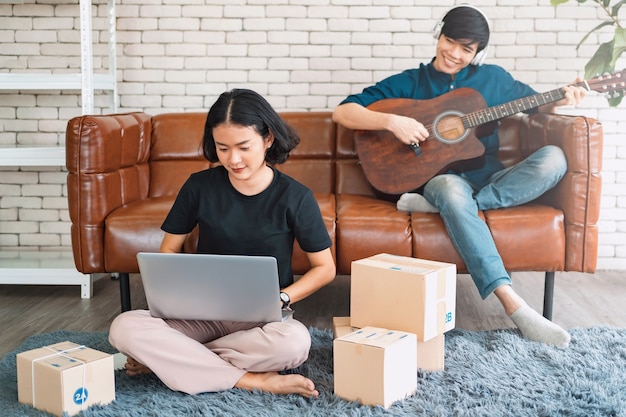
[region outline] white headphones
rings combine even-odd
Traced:
[[[437,22],[433,30],[432,34],[434,38],[438,40],[441,34],[441,31],[445,23],[443,19],[450,11],[456,8],[461,7],[466,7],[471,8],[479,12],[484,18],[487,23],[488,27],[490,27],[490,23],[488,18],[481,10],[474,6],[467,4],[461,4],[451,8],[443,14]],[[484,49],[477,53],[471,62],[471,64],[479,66],[483,64],[487,56],[488,46],[487,44]]]

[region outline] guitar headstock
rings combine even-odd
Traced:
[[[622,71],[611,74],[607,74],[599,75],[587,81],[583,81],[580,85],[590,90],[605,94],[610,98],[622,96],[626,90],[626,69],[622,70]]]

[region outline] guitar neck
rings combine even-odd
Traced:
[[[542,106],[559,100],[565,97],[564,89],[560,88],[547,92],[533,95],[482,110],[469,113],[462,117],[464,128],[472,128],[487,123],[499,120],[517,113]],[[607,74],[573,84],[575,86],[582,87],[589,91],[594,91],[608,95],[613,98],[622,97],[626,88],[626,70],[611,74]]]
[[[466,114],[463,119],[463,123],[466,128],[472,128],[487,123],[499,120],[517,113],[542,106],[559,100],[565,97],[563,89],[556,89],[554,90],[529,96],[509,102],[478,111]]]

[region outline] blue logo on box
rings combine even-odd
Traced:
[[[453,317],[452,312],[447,312],[445,316],[445,323],[449,323],[451,322]]]
[[[88,397],[88,392],[86,388],[82,387],[76,390],[73,396],[73,400],[75,404],[80,405],[81,405],[87,401]]]

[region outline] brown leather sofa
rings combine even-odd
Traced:
[[[153,116],[139,112],[127,114],[76,117],[69,121],[66,134],[69,209],[72,224],[71,235],[76,268],[83,273],[119,273],[123,311],[130,309],[129,274],[139,272],[135,254],[140,251],[158,251],[163,233],[160,226],[180,187],[190,173],[206,168],[210,164],[202,157],[201,144],[206,113],[172,113]],[[564,148],[568,161],[568,172],[559,185],[537,201],[518,207],[481,212],[491,230],[508,271],[545,271],[544,316],[551,318],[555,271],[594,272],[597,258],[597,225],[600,201],[602,148],[602,125],[591,118],[557,115],[536,114],[514,116],[503,120],[500,128],[502,161],[507,165],[514,163],[545,144],[553,144]],[[408,213],[396,210],[394,203],[378,198],[369,185],[360,166],[353,142],[353,132],[333,123],[330,112],[296,112],[280,114],[300,133],[301,141],[287,162],[278,168],[302,182],[314,191],[330,236],[338,274],[349,274],[352,261],[382,252],[455,263],[460,273],[465,271],[465,266],[452,244],[438,214]],[[307,258],[296,245],[293,262],[296,275],[307,270]],[[194,251],[194,237],[185,246],[186,251]]]

